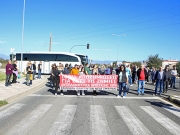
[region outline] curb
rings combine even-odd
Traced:
[[[43,80],[40,84],[31,88],[30,88],[27,90],[23,92],[13,96],[3,100],[7,101],[9,103],[10,103],[17,100],[22,98],[27,95],[33,92],[34,92],[45,85],[47,82],[47,77],[45,77],[41,80]]]
[[[168,99],[172,102],[180,106],[180,96],[175,95],[171,95],[171,97],[170,95]]]

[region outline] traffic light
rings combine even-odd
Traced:
[[[88,44],[87,44],[87,48],[88,50],[90,45]]]

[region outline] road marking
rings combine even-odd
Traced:
[[[50,129],[49,133],[46,135],[65,135],[70,134],[71,126],[72,122],[74,118],[77,106],[78,105],[65,105],[61,112],[60,113],[57,119],[56,118],[56,123],[55,121]]]
[[[22,108],[25,104],[24,104],[17,103],[13,105],[4,110],[5,111],[0,112],[0,120],[13,114]]]
[[[126,124],[130,130],[133,135],[152,135],[152,134],[144,125],[133,113],[128,107],[124,106],[115,106],[115,107],[122,118],[123,120]]]
[[[161,99],[158,97],[128,97],[124,98],[113,96],[104,96],[100,95],[96,96],[91,95],[93,96],[86,95],[84,96],[70,95],[66,95],[62,96],[58,95],[57,96],[53,95],[47,95],[35,94],[31,94],[27,96],[34,97],[46,97],[61,98],[68,98],[72,97],[79,98],[103,98],[118,99],[123,99],[121,100],[130,99]]]
[[[47,110],[49,110],[49,108],[53,105],[49,104],[43,104],[39,106],[34,110],[26,117],[21,121],[15,125],[10,129],[9,130],[7,134],[7,135],[18,134],[16,135],[24,134],[24,132],[28,130],[32,125],[36,124],[36,123],[41,117],[42,116],[46,113]]]
[[[180,126],[173,121],[171,120],[170,119],[159,112],[152,107],[150,106],[141,106],[141,110],[142,109],[154,119],[164,127],[171,133],[174,135],[179,135],[180,131]]]
[[[174,108],[176,107],[168,106],[165,106],[161,107],[168,111],[180,118],[180,109]]]
[[[94,135],[111,135],[111,132],[108,125],[104,111],[101,105],[91,105],[90,108],[90,113],[91,129],[91,134]]]

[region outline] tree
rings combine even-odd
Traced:
[[[134,65],[138,66],[136,67],[141,67],[141,62],[137,61],[138,62],[133,62],[129,65],[132,67]]]
[[[180,76],[180,60],[176,65],[177,71]]]
[[[157,55],[152,55],[148,56],[147,62],[147,66],[151,68],[153,67],[158,68],[161,66],[162,66],[162,60],[163,62],[162,58],[159,58],[159,54],[155,54]]]

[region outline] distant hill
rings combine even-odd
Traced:
[[[111,64],[113,62],[115,61],[103,60],[105,61],[96,60],[92,60],[92,64]]]
[[[5,59],[5,60],[10,58],[9,57],[9,56],[2,54],[0,54],[0,58]]]

